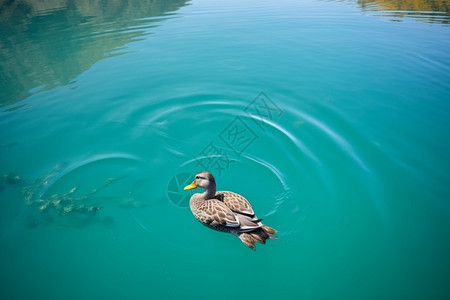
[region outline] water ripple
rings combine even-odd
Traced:
[[[318,160],[316,156],[292,133],[290,132],[285,128],[283,128],[281,124],[277,124],[274,122],[270,120],[255,115],[251,115],[250,118],[251,118],[258,121],[258,122],[262,122],[272,128],[278,130],[281,134],[285,136],[297,147],[299,151],[306,155],[310,158],[316,162],[318,162]]]

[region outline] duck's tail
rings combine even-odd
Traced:
[[[239,237],[243,243],[253,250],[256,250],[255,242],[259,242],[260,243],[265,244],[266,240],[269,239],[276,239],[277,237],[275,234],[277,231],[269,226],[263,225],[260,227],[254,230],[249,232],[245,232],[240,234]]]

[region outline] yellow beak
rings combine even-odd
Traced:
[[[188,184],[185,188],[184,186],[184,190],[188,190],[192,189],[197,188],[197,184],[196,186],[195,181],[193,181],[189,186]]]

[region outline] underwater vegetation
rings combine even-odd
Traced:
[[[127,176],[115,177],[109,177],[100,185],[88,192],[80,192],[80,184],[76,185],[64,192],[60,193],[48,193],[49,187],[52,181],[55,177],[59,176],[65,164],[61,163],[55,166],[49,173],[31,182],[27,182],[23,177],[13,172],[9,172],[0,176],[0,193],[8,186],[20,188],[20,194],[26,206],[32,208],[27,218],[28,227],[36,227],[40,225],[55,223],[66,226],[84,226],[93,223],[105,223],[109,224],[114,221],[109,217],[103,217],[98,216],[98,212],[106,205],[112,203],[121,208],[135,208],[146,207],[145,203],[136,200],[132,197],[112,197],[98,196],[99,192],[107,188]]]

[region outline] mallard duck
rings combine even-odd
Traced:
[[[196,174],[194,181],[189,185],[184,188],[185,191],[199,187],[204,189],[204,193],[195,193],[190,199],[190,207],[193,214],[202,224],[214,230],[230,233],[240,238],[241,241],[251,249],[256,250],[255,242],[259,242],[265,244],[266,239],[275,239],[276,230],[261,223],[262,219],[257,218],[250,203],[242,196],[233,192],[227,191],[216,191],[216,183],[214,177],[208,172],[204,171]]]

